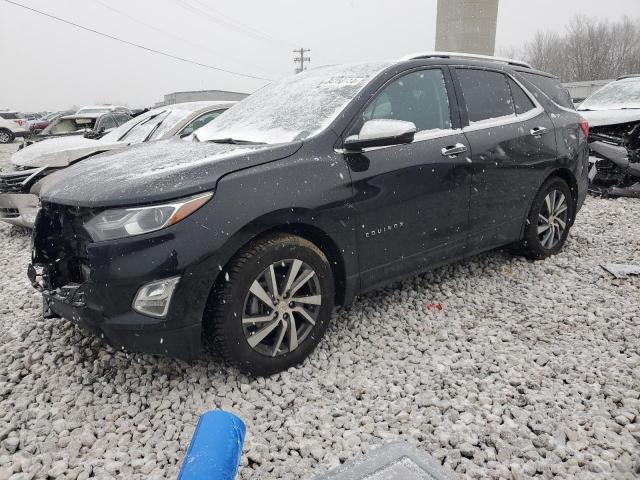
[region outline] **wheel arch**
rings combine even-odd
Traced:
[[[574,203],[574,206],[577,211],[578,203],[578,185],[577,180],[575,176],[570,169],[566,168],[557,168],[551,172],[545,179],[542,184],[543,184],[550,178],[554,176],[563,179],[568,185],[570,189]]]
[[[343,305],[349,302],[349,290],[347,286],[347,268],[340,248],[334,238],[320,227],[300,220],[273,223],[260,220],[247,227],[241,239],[228,254],[225,263],[220,271],[225,272],[229,264],[243,248],[252,243],[273,234],[282,233],[296,235],[310,241],[323,252],[330,264],[334,278],[335,294],[335,305]],[[214,290],[222,280],[225,275],[217,275],[214,285]]]
[[[521,231],[521,237],[524,236],[527,218],[536,196],[542,187],[550,178],[555,177],[562,179],[567,183],[571,192],[575,208],[573,217],[571,220],[571,225],[573,225],[575,218],[575,213],[577,212],[578,198],[579,200],[578,184],[574,174],[573,174],[569,168],[559,167],[549,171],[547,175],[543,177],[540,183],[534,191],[524,216]]]

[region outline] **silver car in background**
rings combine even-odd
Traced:
[[[0,173],[0,220],[12,224],[32,228],[35,220],[39,201],[38,196],[42,181],[47,175],[84,159],[112,150],[125,148],[139,143],[176,137],[185,137],[208,123],[237,102],[188,102],[156,108],[138,116],[98,139],[86,138],[82,136],[71,136],[47,139],[28,146],[15,153],[11,159],[14,171]]]

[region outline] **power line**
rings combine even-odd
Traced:
[[[139,24],[171,37],[175,39],[206,51],[217,56],[233,61],[233,62],[247,66],[248,64],[239,61],[234,58],[219,52],[213,50],[203,45],[181,37],[170,32],[162,29],[154,25],[145,22],[127,13],[117,9],[107,4],[100,0],[93,0],[97,3],[106,8]],[[255,67],[255,64],[250,66]]]
[[[268,40],[277,42],[288,46],[293,45],[281,40],[245,26],[224,17],[217,12],[215,16],[200,6],[192,4],[186,1],[174,1],[177,5],[192,12],[205,17],[217,25],[246,34],[260,40]]]
[[[268,39],[290,47],[290,46],[296,42],[291,42],[274,36],[250,26],[239,21],[229,16],[224,14],[218,10],[207,4],[199,0],[191,0],[203,8],[217,15],[223,20],[230,24],[234,24],[248,32],[256,34],[266,39]]]
[[[260,80],[271,81],[272,79],[238,72],[202,63],[157,50],[110,35],[75,23],[64,19],[18,3],[11,0],[1,0],[7,3],[20,7],[27,10],[75,27],[131,46],[176,60],[206,68],[230,74]]]
[[[274,43],[289,47],[298,43],[279,38],[269,34],[238,21],[227,15],[223,14],[209,5],[199,0],[191,0],[199,5],[193,5],[186,0],[182,1],[177,0],[173,0],[177,5],[194,13],[202,15],[216,24],[251,36],[258,39],[264,40],[268,40]],[[332,63],[340,63],[333,59],[321,54],[315,54],[325,59]],[[214,16],[211,12],[215,13]]]

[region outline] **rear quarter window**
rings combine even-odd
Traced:
[[[0,117],[4,119],[10,120],[14,119],[18,119],[19,117],[16,113],[0,112]]]
[[[566,108],[575,109],[575,108],[568,91],[561,83],[559,79],[528,72],[518,71],[522,75],[539,89],[555,103]],[[539,94],[535,90],[531,92],[536,98]]]

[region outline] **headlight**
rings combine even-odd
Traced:
[[[209,201],[213,194],[210,192],[170,203],[143,207],[105,210],[86,222],[84,226],[94,241],[101,241],[127,237],[152,232],[174,224],[187,217]]]

